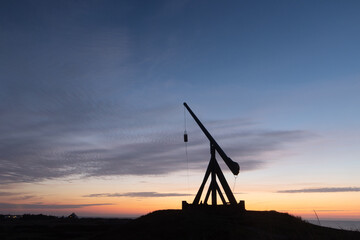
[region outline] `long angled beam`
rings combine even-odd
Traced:
[[[217,143],[201,122],[193,112],[188,105],[184,102],[183,104],[189,112],[201,129],[209,140],[211,144],[213,144],[216,150],[222,158],[234,175],[238,175],[240,168],[238,164],[230,159],[221,148]]]

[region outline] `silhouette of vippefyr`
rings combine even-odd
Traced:
[[[182,210],[195,209],[207,209],[211,208],[224,209],[237,209],[245,212],[245,201],[241,200],[238,204],[226,180],[216,159],[216,151],[219,154],[234,175],[238,175],[240,170],[239,164],[235,162],[230,158],[226,154],[207,130],[201,122],[185,102],[183,104],[208,139],[210,143],[210,153],[211,157],[202,183],[194,199],[192,204],[190,204],[185,201],[182,202]],[[205,196],[204,203],[200,202],[201,197],[206,183],[211,174],[211,179],[208,190]],[[227,200],[223,194],[217,181],[218,178],[226,196]],[[222,201],[222,205],[217,204],[217,193]],[[184,141],[187,142],[188,140],[186,130],[184,136]],[[211,193],[211,205],[207,204]]]

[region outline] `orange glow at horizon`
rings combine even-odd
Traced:
[[[25,184],[19,187],[35,194],[27,199],[13,195],[1,196],[1,202],[13,203],[15,207],[0,209],[2,214],[15,213],[24,214],[24,213],[64,215],[68,215],[74,212],[79,216],[124,217],[137,217],[156,210],[167,209],[181,209],[182,200],[192,203],[201,181],[202,174],[199,174],[191,180],[192,184],[188,189],[184,189],[185,181],[179,182],[179,177],[142,178],[141,182],[137,179],[132,177],[117,179],[74,180],[69,184],[65,185],[59,181],[49,181],[38,184]],[[272,188],[268,186],[255,186],[244,181],[238,183],[237,190],[234,195],[237,201],[245,200],[245,206],[247,210],[264,211],[274,210],[280,212],[284,212],[307,219],[316,219],[315,210],[320,219],[360,219],[360,209],[358,203],[360,199],[360,192],[306,193],[278,193]],[[190,196],[144,197],[135,197],[125,196],[113,197],[109,196],[87,197],[91,194],[114,193],[144,192],[144,188],[160,193],[175,193],[190,194]],[[77,205],[80,207],[68,208],[55,208],[62,205]],[[38,208],[25,208],[30,204],[38,204]],[[42,204],[47,206],[41,209]],[[52,204],[56,207],[51,208]]]
[[[275,210],[275,211],[288,213],[296,216],[300,216],[305,219],[315,219],[317,214],[320,219],[338,219],[359,220],[360,212],[356,203],[360,200],[359,194],[348,194],[348,196],[337,197],[335,193],[330,194],[310,196],[308,193],[301,196],[279,196],[275,193],[254,193],[252,194],[245,194],[239,198],[237,195],[237,200],[245,200],[245,205],[247,210],[264,211]],[[11,209],[15,212],[52,214],[59,215],[67,215],[74,212],[80,216],[109,216],[113,217],[140,216],[156,210],[169,209],[181,209],[181,204],[182,200],[189,200],[183,197],[167,197],[145,198],[125,198],[110,199],[108,198],[101,198],[92,200],[91,203],[112,202],[112,205],[87,206],[79,208],[47,209]],[[84,200],[79,200],[71,202],[71,204],[79,204],[84,203]],[[335,200],[329,202],[325,200],[330,198]],[[61,204],[70,204],[69,202],[61,202]],[[89,204],[89,200],[85,202]]]

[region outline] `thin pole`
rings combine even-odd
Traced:
[[[321,225],[321,224],[318,216],[315,210],[313,210],[317,218],[319,225],[320,227]]]

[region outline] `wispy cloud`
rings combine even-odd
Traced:
[[[316,210],[316,212],[340,212],[353,211],[351,210],[347,210],[333,209],[324,209],[320,210]]]
[[[38,196],[32,195],[23,195],[25,196],[21,196],[12,198],[14,200],[27,200],[36,198],[40,198]]]
[[[0,203],[0,209],[46,209],[62,209],[81,208],[86,207],[97,206],[112,205],[111,203],[107,203],[89,204],[36,204],[38,203],[32,204],[20,204],[4,203]]]
[[[22,194],[21,193],[7,192],[0,192],[0,196],[14,196]]]
[[[284,190],[276,191],[279,193],[323,193],[342,192],[360,192],[360,187],[332,187],[328,188],[312,188],[300,189]]]
[[[167,193],[149,192],[128,192],[126,193],[108,193],[92,194],[82,196],[84,197],[140,197],[144,198],[159,197],[170,197],[185,196],[189,196],[189,194],[173,193]]]
[[[61,178],[73,175],[78,175],[86,177],[99,176],[130,175],[149,175],[166,174],[178,171],[185,168],[184,146],[181,139],[181,133],[174,130],[174,126],[169,126],[162,122],[155,124],[156,120],[163,119],[166,114],[171,115],[174,108],[164,108],[145,111],[138,113],[127,112],[133,123],[139,119],[148,119],[153,125],[149,127],[148,123],[141,123],[135,126],[125,122],[116,123],[116,119],[124,119],[120,116],[92,110],[90,115],[102,115],[101,120],[91,120],[91,118],[75,120],[70,112],[60,117],[44,114],[45,121],[41,120],[36,117],[26,116],[8,119],[2,126],[14,125],[13,131],[4,130],[0,139],[0,183],[41,181],[45,179]],[[286,143],[302,141],[312,134],[305,131],[288,131],[252,130],[242,128],[241,121],[238,126],[213,135],[231,158],[239,163],[242,171],[263,168],[270,160],[263,158],[264,153],[282,149]],[[209,153],[207,141],[199,130],[195,130],[189,134],[190,141],[189,145],[190,169],[205,169],[208,162]],[[72,110],[77,113],[81,109],[87,109],[80,107]],[[226,125],[226,120],[219,124]]]
[[[27,193],[15,192],[0,192],[0,197],[11,197],[12,200],[27,200],[36,198],[40,198],[39,196],[26,194]]]

